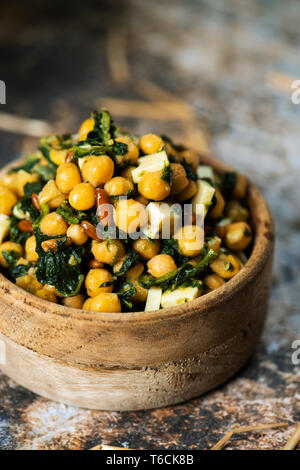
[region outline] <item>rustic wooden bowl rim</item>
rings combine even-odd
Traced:
[[[108,313],[92,312],[70,308],[56,303],[55,312],[52,310],[58,317],[71,317],[82,321],[93,322],[97,321],[107,324],[124,324],[128,322],[141,322],[145,323],[150,322],[158,322],[179,317],[192,315],[198,312],[210,310],[216,304],[231,297],[247,284],[249,280],[255,278],[260,272],[269,256],[272,249],[272,244],[264,232],[268,230],[273,235],[273,221],[267,205],[260,191],[250,182],[249,187],[249,191],[255,191],[255,195],[260,203],[264,206],[264,213],[262,218],[258,220],[256,228],[255,238],[251,255],[244,268],[232,279],[221,287],[193,301],[186,304],[186,309],[183,311],[182,305],[166,309],[149,312]],[[27,292],[9,280],[0,272],[0,276],[8,285],[10,290],[14,289],[18,297],[23,297],[25,304],[30,305],[32,298],[36,298],[34,295]],[[203,164],[210,164],[222,171],[235,171],[224,163],[210,156],[201,158]],[[0,175],[1,176],[10,169],[24,161],[24,157],[6,166],[1,170]],[[38,300],[46,309],[50,302],[43,299]]]

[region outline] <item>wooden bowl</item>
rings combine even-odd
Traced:
[[[17,383],[46,398],[91,409],[112,410],[132,410],[156,408],[181,402],[200,395],[224,383],[242,367],[253,352],[261,334],[267,311],[271,280],[274,239],[274,230],[272,218],[266,203],[257,188],[250,183],[248,200],[255,232],[253,252],[245,267],[231,280],[220,288],[192,302],[176,307],[155,312],[144,312],[120,314],[96,313],[71,309],[42,300],[24,291],[0,274],[0,353],[1,369]],[[202,159],[202,163],[211,165],[218,171],[232,170],[224,164],[209,157]],[[0,177],[12,166],[2,169]]]

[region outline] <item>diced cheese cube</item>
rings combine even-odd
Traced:
[[[176,306],[193,300],[200,296],[201,290],[197,287],[188,287],[184,288],[179,288],[173,291],[167,291],[162,295],[161,302],[161,306],[164,308],[168,308]]]
[[[158,171],[163,169],[170,164],[168,157],[164,150],[154,154],[148,155],[139,159],[139,166],[132,171],[132,176],[134,183],[138,183],[142,178],[146,174],[152,172]]]
[[[198,189],[197,193],[194,197],[192,201],[193,210],[196,214],[200,212],[201,214],[204,206],[204,215],[206,215],[211,204],[215,193],[215,190],[213,186],[212,186],[207,182],[203,180],[199,180],[197,181]]]
[[[197,175],[199,179],[203,179],[208,178],[212,180],[214,180],[214,173],[212,167],[204,165],[200,165],[197,169]]]
[[[10,225],[10,217],[6,216],[8,215],[0,214],[0,243],[2,243],[8,234],[9,233]]]
[[[151,287],[148,292],[147,300],[146,302],[145,311],[155,311],[160,309],[162,294],[162,289],[158,287]]]
[[[176,229],[177,225],[181,220],[181,210],[180,205],[176,204],[171,206],[166,203],[151,202],[147,207],[148,226],[142,230],[147,237],[153,239],[158,238],[161,232],[163,232],[164,238],[170,238],[173,234]]]
[[[50,180],[44,187],[40,193],[39,196],[39,200],[41,204],[47,203],[52,199],[56,198],[62,194],[60,190],[58,189],[54,180]]]

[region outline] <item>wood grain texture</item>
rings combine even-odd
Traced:
[[[69,309],[40,299],[22,290],[0,275],[0,332],[7,346],[7,362],[2,368],[5,373],[21,384],[45,397],[90,408],[116,410],[152,408],[180,402],[208,391],[226,381],[243,365],[253,352],[262,330],[267,310],[272,267],[274,232],[272,218],[264,199],[256,188],[250,184],[248,201],[255,230],[255,240],[252,255],[243,270],[231,281],[219,289],[188,304],[156,312],[140,312],[124,314],[93,313]],[[207,156],[201,162],[211,164],[219,171],[229,169],[225,165]]]

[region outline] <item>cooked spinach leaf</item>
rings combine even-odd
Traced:
[[[123,282],[119,287],[117,294],[123,306],[124,307],[129,310],[132,310],[133,306],[132,300],[136,294],[137,292],[136,288],[134,286],[131,282]]]
[[[182,264],[187,262],[188,261],[188,257],[184,256],[179,249],[178,240],[174,239],[165,239],[163,240],[162,241],[162,246],[161,253],[170,255],[175,260],[177,264]]]
[[[127,254],[125,259],[123,263],[121,268],[116,274],[117,277],[120,277],[124,275],[133,267],[138,264],[140,260],[140,256],[139,253],[134,250],[130,250]]]
[[[192,165],[187,162],[185,158],[183,158],[180,162],[180,163],[184,168],[186,172],[187,178],[193,180],[193,181],[197,181],[198,178],[196,173],[194,171]]]
[[[84,220],[86,214],[82,213],[79,215],[78,211],[74,210],[67,202],[63,202],[57,210],[57,213],[63,217],[69,224],[79,224],[81,220]]]
[[[21,166],[14,168],[9,171],[9,173],[13,173],[19,171],[19,170],[23,170],[27,172],[30,172],[36,164],[40,161],[40,157],[35,154],[32,154],[28,156],[25,161]]]
[[[172,185],[172,182],[173,172],[171,168],[171,165],[166,165],[163,170],[163,173],[161,179],[165,181],[170,185]]]
[[[223,174],[222,179],[222,191],[226,198],[231,196],[237,182],[237,173],[233,172],[227,172]]]
[[[40,193],[44,185],[42,182],[34,182],[30,183],[27,183],[24,187],[24,195],[28,197],[31,197],[33,193]]]
[[[20,277],[25,276],[28,272],[30,268],[32,266],[32,262],[25,265],[21,264],[17,265],[17,263],[20,258],[20,254],[17,252],[10,250],[5,250],[1,253],[9,266],[8,271],[10,278],[14,280],[15,282],[18,277]]]

